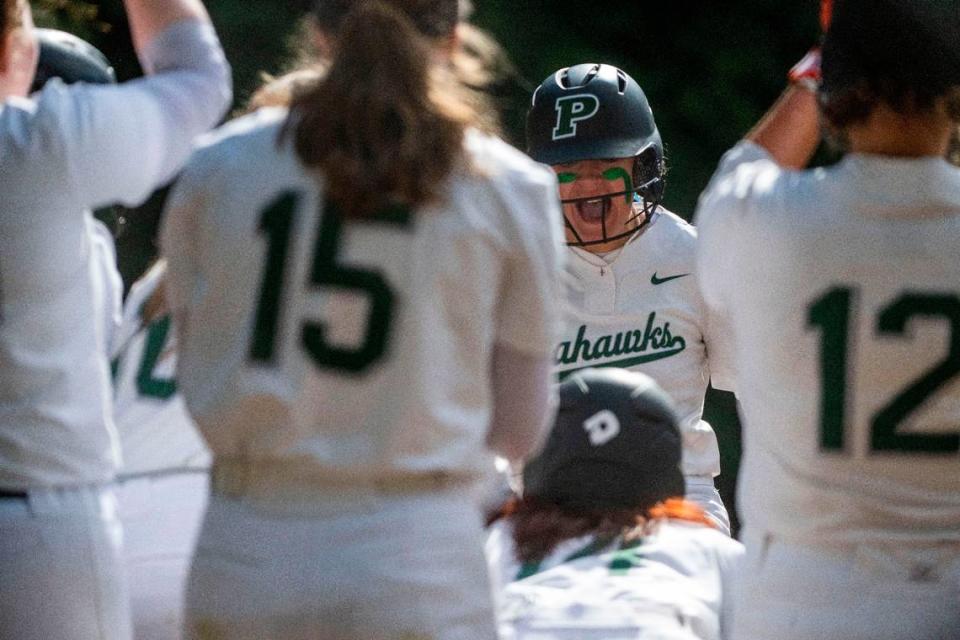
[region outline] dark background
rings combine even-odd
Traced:
[[[648,96],[665,144],[669,169],[665,206],[688,219],[721,154],[743,135],[783,89],[785,72],[814,42],[818,33],[818,0],[739,0],[724,2],[671,1],[477,0],[473,22],[496,36],[518,71],[499,89],[507,138],[522,147],[523,117],[531,90],[555,69],[583,62],[604,62],[620,66],[638,81]],[[297,47],[298,25],[309,0],[207,0],[207,4],[234,69],[237,105],[242,105],[262,80],[263,72],[278,74],[289,68]],[[131,47],[120,0],[46,0],[33,2],[39,24],[69,29],[96,44],[113,62],[121,79],[136,76],[140,71]],[[117,243],[127,287],[152,257],[157,211],[156,201],[124,216],[128,220]],[[739,427],[732,395],[712,392],[707,397],[706,418],[718,430],[724,471],[719,484],[729,507],[733,506],[732,490],[739,453]]]

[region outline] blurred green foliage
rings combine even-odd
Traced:
[[[576,0],[477,0],[473,22],[495,35],[513,61],[518,75],[507,79],[497,92],[502,102],[507,138],[522,148],[524,114],[532,88],[556,69],[583,62],[606,62],[622,67],[640,83],[649,98],[665,144],[669,168],[665,206],[688,219],[720,156],[746,132],[783,89],[786,70],[817,40],[817,0],[739,0],[724,2],[700,2],[695,0],[599,2]],[[237,104],[243,104],[260,82],[263,72],[278,73],[288,69],[297,49],[298,25],[311,0],[206,0],[234,70]],[[34,0],[39,24],[70,30],[95,43],[113,61],[121,80],[140,73],[130,45],[121,0]],[[735,472],[740,453],[739,427],[732,395],[710,392],[705,414],[718,431],[724,473],[719,482],[726,502],[732,507]],[[127,286],[149,261],[161,197],[157,196],[132,215],[118,247]]]
[[[590,4],[581,0],[475,0],[474,22],[495,35],[520,72],[506,92],[504,107],[507,133],[514,143],[522,146],[523,117],[530,91],[548,74],[561,67],[589,61],[617,64],[631,74],[646,91],[665,141],[670,169],[666,205],[688,218],[720,155],[750,127],[783,87],[785,72],[817,38],[817,0],[737,0],[729,2],[700,2],[695,0],[602,2]],[[238,104],[242,104],[260,82],[262,72],[280,72],[287,68],[295,53],[298,25],[311,0],[207,0],[207,4],[234,68]],[[130,46],[121,0],[35,0],[39,23],[72,30],[100,47],[114,63],[122,79],[140,72]]]

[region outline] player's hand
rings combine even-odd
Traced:
[[[821,54],[819,46],[815,46],[788,72],[789,83],[798,85],[813,91],[817,90],[821,80]],[[821,0],[819,19],[821,27],[824,34],[828,29],[832,20],[833,6],[833,0]]]
[[[796,64],[791,68],[788,74],[788,78],[791,84],[797,85],[808,89],[815,92],[818,88],[821,80],[821,53],[819,47],[814,47]]]

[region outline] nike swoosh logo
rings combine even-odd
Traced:
[[[690,273],[681,274],[662,278],[658,278],[656,271],[651,278],[651,284],[655,285],[659,285],[675,279],[682,278],[690,275]]]

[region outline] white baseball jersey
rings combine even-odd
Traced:
[[[458,168],[443,187],[440,203],[413,211],[393,210],[365,222],[324,215],[323,178],[304,169],[288,141],[278,147],[278,135],[287,113],[274,108],[234,122],[195,156],[173,193],[162,240],[169,264],[168,290],[174,312],[185,312],[178,376],[190,410],[216,458],[270,459],[303,464],[320,479],[345,481],[444,471],[470,479],[492,464],[481,454],[491,414],[490,361],[495,342],[532,356],[548,356],[555,345],[561,234],[556,177],[501,141],[476,134],[468,135],[465,152],[478,171]]]
[[[564,638],[670,638],[695,640],[722,639],[730,621],[730,590],[743,549],[742,545],[716,530],[703,525],[674,520],[664,521],[652,534],[627,543],[621,538],[603,540],[588,536],[564,541],[540,563],[521,564],[516,558],[510,520],[500,520],[491,527],[485,548],[494,592],[501,640]]]
[[[116,86],[65,85],[53,80],[34,100],[12,99],[0,105],[0,174],[4,183],[0,208],[0,488],[94,484],[112,479],[117,460],[116,440],[110,415],[111,401],[102,271],[89,209],[118,202],[135,205],[175,172],[188,154],[193,137],[215,123],[229,102],[229,73],[216,38],[210,26],[191,21],[178,23],[157,36],[144,54],[144,65],[157,75]]]
[[[641,234],[623,247],[613,260],[574,247],[567,262],[566,299],[564,334],[556,353],[557,369],[562,377],[585,367],[612,366],[642,372],[654,378],[676,402],[684,445],[682,467],[685,475],[719,475],[719,451],[715,435],[710,425],[701,419],[705,393],[711,377],[716,388],[733,389],[733,379],[726,355],[730,349],[726,342],[727,335],[708,315],[697,286],[695,268],[696,229],[677,216],[661,208]]]
[[[91,259],[94,263],[99,274],[95,274],[94,286],[95,298],[99,299],[95,307],[101,315],[100,320],[105,344],[112,345],[120,329],[122,321],[123,283],[117,268],[116,248],[112,234],[103,223],[91,216],[87,219],[89,231],[91,235]]]
[[[160,471],[208,468],[210,455],[186,409],[175,378],[177,357],[176,333],[169,312],[146,323],[143,318],[143,307],[164,280],[165,264],[160,261],[132,286],[125,304],[123,323],[119,333],[112,366],[114,374],[114,418],[120,439],[123,462],[121,474],[125,476]]]
[[[701,235],[699,264],[706,303],[732,320],[744,427],[744,457],[741,468],[739,503],[746,527],[788,540],[820,544],[882,540],[960,540],[960,333],[960,171],[938,158],[904,159],[852,154],[833,167],[800,172],[781,170],[760,146],[743,142],[725,156],[697,211]]]

